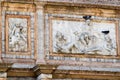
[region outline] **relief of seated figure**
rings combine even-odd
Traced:
[[[55,39],[56,37],[56,45],[54,46],[57,52],[64,52],[65,50],[65,48],[64,47],[67,41],[65,40],[67,40],[64,35],[60,32],[58,31],[56,34]]]

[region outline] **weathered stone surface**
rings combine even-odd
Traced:
[[[16,77],[8,77],[7,80],[37,80],[35,78],[29,77],[18,77],[20,78]]]
[[[1,19],[1,33],[0,31],[1,39],[1,43],[2,45],[0,50],[2,50],[1,55],[1,62],[6,63],[13,63],[12,67],[8,68],[3,67],[2,65],[0,69],[4,72],[0,74],[0,80],[4,77],[8,76],[8,80],[36,80],[34,79],[41,80],[51,80],[51,78],[60,78],[60,79],[57,80],[62,80],[61,78],[68,78],[68,79],[69,80],[75,80],[73,79],[69,79],[70,78],[80,78],[80,79],[77,80],[85,80],[81,78],[94,79],[105,79],[120,80],[120,48],[119,50],[120,42],[119,28],[120,26],[120,1],[118,0],[0,0],[1,2],[1,6],[0,10],[2,10],[0,15]],[[28,45],[30,48],[28,51],[32,54],[24,54],[24,53],[28,48],[29,47],[24,47],[25,50],[21,50],[20,47],[16,49],[15,45],[11,46],[9,42],[7,46],[7,41],[9,41],[13,32],[14,33],[13,27],[16,23],[20,21],[23,27],[24,25],[27,29],[23,35],[26,35],[25,38],[27,41],[24,45],[28,44],[28,40],[32,44]],[[110,38],[106,38],[110,44],[106,44],[105,40],[98,42],[96,41],[100,39],[94,41],[91,43],[92,38],[90,37],[99,33],[104,34],[105,35],[109,33],[110,33]],[[84,32],[89,32],[89,34],[93,33],[92,34],[83,38],[79,38],[78,40],[84,40],[82,41],[84,45],[78,45],[76,42],[77,40],[74,34],[76,35],[75,31],[78,31],[79,33]],[[97,43],[96,45],[101,47],[103,48],[101,53],[99,54],[95,52],[93,53],[87,54],[87,53],[87,49],[95,45],[92,43]],[[69,41],[61,48],[66,49],[71,51],[63,51],[60,53],[56,53],[60,50],[55,49],[57,43],[58,47],[57,48],[62,47],[58,45],[57,41],[61,40],[63,37],[65,41]],[[90,21],[98,26],[93,25],[89,26],[92,24],[87,23],[87,29],[84,23],[86,24],[88,19],[87,18],[83,19],[83,16],[92,16],[91,20]],[[9,33],[6,37],[7,31],[6,33],[7,24],[6,26],[7,21],[6,20],[7,16],[5,15],[12,15],[8,22],[12,27],[8,25],[8,33]],[[25,15],[30,17],[29,22],[31,24],[25,24],[29,21],[23,20]],[[63,34],[61,36],[56,35],[57,32],[58,31],[65,35],[67,37],[69,37],[69,39],[64,38]],[[13,20],[12,16],[21,16],[22,21],[18,19]],[[6,46],[10,48],[9,51],[13,51],[15,53],[13,54],[11,53],[6,51]],[[77,48],[81,48],[84,47],[83,49],[79,50],[74,50],[77,44]],[[71,42],[69,48],[65,48],[66,46],[71,40]],[[36,64],[41,64],[39,67],[35,68]],[[104,38],[99,36],[101,36],[102,35],[98,35],[97,34],[98,38]],[[86,54],[80,54],[83,50]],[[83,30],[81,26],[81,25],[84,25]],[[29,33],[31,34],[27,34],[27,31],[31,32]],[[60,45],[64,43],[64,41],[63,40]],[[27,39],[28,35],[31,38]],[[56,36],[60,38],[58,39],[54,39],[57,37]],[[7,76],[5,71],[7,71],[8,75]],[[11,49],[13,46],[15,50]],[[92,28],[91,31],[88,27]],[[19,55],[18,52],[22,52]],[[97,32],[94,33],[95,29]],[[16,42],[19,43],[20,40]],[[33,77],[38,77],[36,78],[31,78]],[[110,47],[105,47],[105,46],[109,46]],[[29,31],[28,27],[30,27]],[[76,43],[75,45],[72,43]],[[87,44],[87,48],[85,47]],[[114,47],[114,51],[112,51],[113,49]],[[63,80],[67,80],[67,79],[63,79]],[[22,36],[20,39],[23,38]],[[18,46],[22,44],[17,45]],[[90,51],[93,52],[93,50]],[[41,65],[44,64],[44,66]],[[94,77],[92,76],[95,75]]]
[[[35,57],[34,54],[35,56],[34,50],[35,52],[34,45],[35,47],[34,43],[35,39],[34,41],[34,36],[31,35],[34,35],[34,21],[35,23],[34,17],[34,13],[32,12],[28,12],[14,11],[5,11],[4,9],[2,13],[3,17],[2,15],[2,20],[3,22],[7,21],[5,17],[7,15],[11,15],[12,16],[13,14],[13,18],[16,16],[21,16],[21,19],[23,19],[23,17],[27,16],[31,17],[29,18],[31,19],[26,22],[30,24],[26,24],[27,27],[26,28],[28,29],[26,35],[27,36],[28,34],[28,37],[25,38],[27,38],[27,42],[24,43],[28,44],[30,44],[26,46],[26,49],[30,49],[26,51],[20,51],[22,52],[19,51],[13,52],[14,56],[9,55],[11,54],[7,54],[5,55],[4,53],[6,48],[4,47],[8,45],[4,45],[7,44],[9,44],[5,41],[5,37],[3,37],[5,35],[6,31],[3,31],[3,30],[7,29],[6,28],[4,23],[2,23],[3,28],[2,26],[2,52],[3,52],[2,56],[4,57],[15,58],[28,58],[26,59],[31,58],[33,59]],[[20,55],[19,52],[22,53],[24,54],[22,55]],[[26,53],[27,51],[29,55],[26,55]],[[12,51],[8,52],[8,53],[12,53],[10,52]],[[19,20],[18,23],[20,22]],[[11,19],[10,21],[12,21]],[[29,28],[30,26],[30,30]],[[13,25],[14,27],[14,24]],[[29,37],[29,40],[28,38]],[[10,45],[9,46],[10,48]],[[16,53],[18,54],[15,54]]]
[[[116,55],[117,46],[116,45],[115,27],[117,26],[116,23],[112,22],[110,24],[108,20],[104,20],[103,19],[104,23],[100,22],[101,23],[97,22],[98,18],[96,18],[96,21],[92,21],[89,19],[82,21],[83,18],[81,18],[77,20],[73,18],[74,19],[66,19],[62,18],[61,20],[60,16],[58,21],[58,18],[54,18],[54,20],[51,19],[51,25],[53,26],[50,26],[52,30],[51,35],[51,40],[54,40],[54,42],[52,42],[52,46],[51,47],[53,51],[53,52],[58,53],[62,53],[83,54],[92,54],[109,55]],[[90,18],[94,20],[94,16],[93,16]],[[86,15],[85,17],[87,17]],[[65,28],[62,28],[63,27]],[[106,32],[108,33],[105,33]],[[100,43],[102,44],[99,44]]]
[[[38,1],[42,1],[55,2],[61,2],[68,3],[66,2],[71,3],[75,3],[79,4],[77,3],[86,4],[92,4],[103,5],[107,5],[112,6],[110,5],[115,6],[119,6],[120,5],[120,1],[118,0],[61,0],[63,1],[57,0],[36,0]]]
[[[37,78],[37,80],[52,80],[52,74],[40,74]]]
[[[0,78],[6,78],[7,77],[7,73],[5,72],[0,72]]]

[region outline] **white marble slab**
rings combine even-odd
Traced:
[[[27,23],[27,19],[17,18],[9,18],[8,23],[9,29],[9,33],[8,31],[9,35],[9,51],[14,51],[12,52],[19,51],[17,52],[23,51],[27,51],[27,42],[28,44],[27,39],[27,34],[28,36],[27,32],[28,34]]]
[[[86,54],[92,54],[109,55],[116,55],[117,50],[116,41],[116,24],[115,22],[105,21],[98,22],[94,21],[79,21],[57,20],[53,19],[55,20],[52,20],[52,24],[51,29],[52,27],[52,38],[53,42],[52,44],[53,52],[59,53],[63,53]]]

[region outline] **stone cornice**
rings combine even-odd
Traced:
[[[12,68],[7,71],[7,76],[10,77],[36,77],[36,76],[33,70],[31,69],[33,68]]]
[[[12,63],[0,63],[0,71],[2,72],[6,72],[10,67],[11,69]]]
[[[101,4],[97,4],[83,3],[73,3],[65,2],[67,3],[61,2],[49,2],[45,3],[44,1],[45,5],[50,5],[63,6],[73,6],[87,8],[97,8],[110,9],[120,9],[120,6],[109,5]]]
[[[77,4],[75,3],[79,4],[77,3],[84,4],[93,4],[91,5],[95,4],[100,5],[105,5],[116,6],[120,6],[120,1],[116,0],[34,0],[40,2],[40,1],[49,2],[59,2],[70,3]]]
[[[33,4],[35,5],[35,3],[38,7],[38,5],[41,6],[39,5],[43,6],[48,5],[53,5],[68,6],[75,6],[89,8],[89,7],[94,8],[100,8],[115,9],[120,9],[120,1],[116,0],[117,1],[112,1],[98,0],[90,0],[92,1],[88,0],[61,0],[63,1],[57,0],[10,0],[8,1],[4,0],[2,1],[16,3],[20,3],[25,4],[23,3]]]
[[[52,74],[54,80],[55,79],[69,78],[73,78],[71,79],[76,78],[77,79],[81,78],[92,79],[102,79],[115,80],[119,80],[120,78],[120,72],[116,72],[104,71],[97,71],[91,70],[93,71],[83,70],[64,70],[56,68],[60,65],[55,65],[57,66],[53,65],[48,65],[50,64],[46,65],[36,65],[33,69],[36,74],[36,75],[40,75],[41,73],[44,74]],[[94,76],[96,77],[93,77]]]
[[[38,75],[42,73],[45,73],[50,74],[54,72],[54,70],[56,70],[58,66],[59,65],[51,65],[47,64],[49,65],[40,64],[36,65],[33,69],[37,76]]]
[[[101,72],[97,71],[99,72],[95,71],[74,71],[76,70],[72,71],[66,71],[62,70],[58,70],[54,72],[56,73],[53,74],[53,79],[57,79],[56,78],[60,79],[64,78],[62,79],[66,78],[75,79],[79,79],[84,78],[82,79],[87,79],[100,80],[98,79],[105,80],[120,80],[120,75],[119,77],[120,73],[104,72]]]

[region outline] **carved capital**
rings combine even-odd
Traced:
[[[35,2],[36,6],[36,10],[39,9],[43,9],[46,3],[47,2]]]

